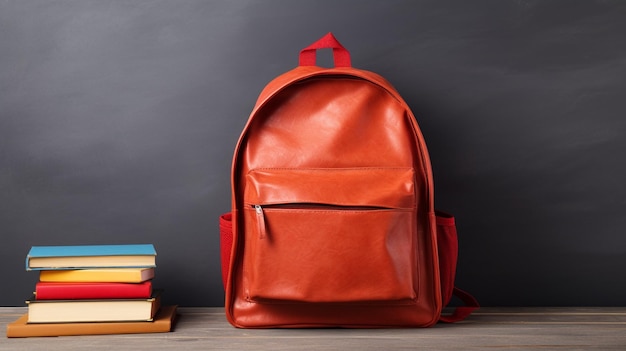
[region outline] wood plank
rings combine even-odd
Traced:
[[[426,329],[282,329],[254,330],[232,328],[225,319],[222,308],[189,308],[179,308],[179,319],[173,332],[161,334],[141,334],[14,339],[5,337],[0,343],[0,350],[42,349],[49,350],[111,350],[117,348],[125,350],[170,350],[174,349],[195,350],[340,350],[344,349],[375,350],[408,349],[413,350],[467,350],[471,349],[510,350],[626,350],[626,308],[483,308],[465,321],[457,324],[438,324],[434,327]],[[5,331],[6,324],[18,318],[26,308],[0,308],[0,324]]]

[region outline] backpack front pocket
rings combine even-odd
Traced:
[[[367,303],[410,303],[417,298],[416,240],[414,172],[411,168],[356,168],[352,169],[259,169],[251,171],[247,176],[244,203],[245,250],[251,250],[244,261],[244,288],[250,301],[266,303],[311,302],[324,303],[342,302]]]

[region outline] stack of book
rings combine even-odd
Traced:
[[[170,331],[172,322],[175,315],[176,306],[161,306],[161,291],[152,288],[152,280],[155,276],[156,252],[152,244],[141,244],[139,245],[90,245],[68,246],[33,246],[26,257],[26,271],[39,271],[39,280],[36,284],[34,295],[27,301],[28,313],[7,326],[7,337],[138,333],[161,332]]]

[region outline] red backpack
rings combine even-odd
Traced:
[[[226,316],[232,325],[245,328],[290,327],[428,327],[440,321],[461,321],[479,306],[471,295],[454,287],[458,245],[454,217],[435,210],[431,164],[423,137],[411,110],[391,84],[375,73],[352,68],[349,52],[329,33],[301,52],[298,67],[275,78],[261,93],[237,144],[232,162],[232,211],[220,217],[222,265]],[[316,49],[333,48],[334,68],[315,67]],[[442,309],[455,293],[467,306],[457,307],[451,315],[442,316]]]

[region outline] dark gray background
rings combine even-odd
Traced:
[[[626,305],[626,186],[626,168],[623,153],[626,149],[626,1],[373,1],[313,0],[218,1],[6,0],[0,5],[0,306],[23,306],[37,279],[36,273],[24,271],[24,259],[32,245],[120,243],[154,243],[158,251],[157,286],[165,289],[166,302],[189,306],[220,306],[223,302],[219,258],[218,215],[230,209],[229,173],[233,149],[258,94],[269,79],[296,66],[298,51],[331,30],[351,52],[354,66],[378,72],[392,82],[414,110],[427,141],[435,173],[437,206],[456,214],[461,239],[457,284],[475,294],[484,305]],[[322,52],[321,63],[329,62],[329,54]]]

